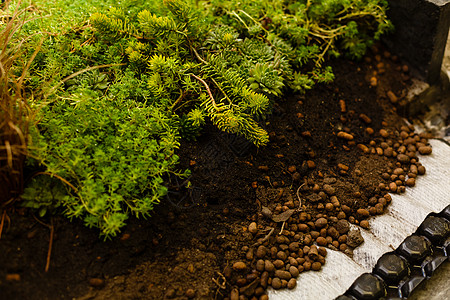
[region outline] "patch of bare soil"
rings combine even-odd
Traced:
[[[179,153],[181,159],[180,168],[191,168],[192,174],[188,183],[175,178],[168,179],[170,191],[149,220],[133,219],[117,239],[105,242],[98,239],[97,232],[84,228],[82,224],[55,217],[53,221],[55,232],[49,271],[44,272],[49,242],[49,229],[35,220],[29,211],[18,208],[8,212],[0,242],[0,288],[3,299],[267,299],[266,288],[295,288],[297,276],[306,271],[319,271],[326,260],[326,248],[343,251],[349,255],[363,241],[358,231],[349,231],[349,222],[369,230],[367,218],[382,214],[391,201],[388,192],[403,193],[406,186],[414,186],[416,176],[426,173],[417,154],[429,154],[431,150],[427,143],[428,136],[415,134],[397,115],[395,106],[405,94],[410,81],[407,66],[402,65],[398,58],[376,47],[361,63],[340,59],[332,63],[336,78],[332,84],[320,86],[304,95],[290,95],[274,106],[273,113],[262,123],[270,134],[270,144],[258,150],[241,138],[225,134],[210,125],[196,142],[184,141]],[[49,219],[40,222],[50,223]]]

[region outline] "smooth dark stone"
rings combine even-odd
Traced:
[[[424,237],[416,235],[412,235],[407,237],[397,249],[397,253],[405,257],[409,262],[414,264],[418,263],[424,259],[430,252],[430,246],[429,242]]]
[[[449,205],[441,211],[440,215],[450,221],[450,205]]]
[[[379,299],[386,296],[386,289],[383,281],[379,278],[372,274],[368,273],[364,273],[356,279],[350,288],[348,292],[353,295],[358,299],[364,300],[375,299]]]
[[[404,259],[397,255],[393,253],[386,253],[378,260],[373,272],[375,273],[385,280],[388,284],[396,284],[403,278],[408,275],[409,269],[407,263]]]
[[[435,245],[442,245],[446,238],[450,236],[450,221],[446,220],[446,219],[434,216],[428,216],[422,223],[419,228],[419,232],[425,236]]]

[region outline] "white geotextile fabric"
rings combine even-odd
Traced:
[[[296,289],[276,291],[272,289],[269,290],[269,297],[273,300],[310,299],[319,300],[333,299],[345,292],[359,275],[365,272],[370,272],[381,255],[398,247],[405,238],[414,232],[424,219],[431,212],[439,212],[450,203],[450,146],[439,140],[429,140],[434,152],[428,156],[420,156],[420,160],[427,170],[426,175],[417,177],[415,188],[406,188],[406,193],[399,195],[392,195],[392,202],[384,215],[369,219],[370,230],[360,230],[365,241],[362,245],[354,250],[354,255],[352,259],[340,252],[328,250],[326,262],[321,271],[317,272],[312,271],[303,273],[299,276]],[[441,299],[442,295],[450,295],[450,285],[441,286],[443,294],[437,295],[434,299]]]

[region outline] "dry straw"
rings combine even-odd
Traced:
[[[42,45],[42,41],[36,45],[35,50],[29,59],[21,64],[19,59],[23,53],[21,51],[25,43],[30,40],[30,37],[18,38],[22,27],[25,23],[32,20],[26,15],[30,8],[19,9],[20,5],[20,0],[13,12],[7,13],[10,0],[5,2],[0,12],[0,108],[0,208],[3,208],[14,201],[21,192],[23,188],[23,174],[24,162],[27,155],[27,149],[29,141],[28,133],[31,122],[33,122],[33,113],[30,108],[28,97],[24,89],[24,82],[28,70],[32,62]],[[22,70],[19,74],[15,74],[14,69]]]

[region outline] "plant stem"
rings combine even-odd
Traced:
[[[197,76],[193,74],[189,74],[192,76],[196,79],[200,81],[205,87],[206,88],[210,98],[214,107],[217,111],[220,111],[220,109],[216,104],[215,100],[212,94],[208,85],[204,80]]]
[[[44,99],[48,98],[48,96],[52,94],[55,90],[67,81],[79,75],[89,71],[98,69],[103,68],[117,66],[122,66],[127,64],[125,63],[118,63],[114,64],[110,64],[94,66],[86,68],[82,70],[76,72],[68,76],[62,80],[48,91],[44,97]]]
[[[6,210],[4,210],[2,214],[2,216],[0,224],[0,240],[1,238],[4,225],[4,222],[6,214]]]
[[[48,272],[49,268],[51,255],[52,249],[53,240],[54,236],[54,230],[53,217],[51,218],[50,233],[50,237],[48,250],[46,264],[45,268],[45,272]]]

